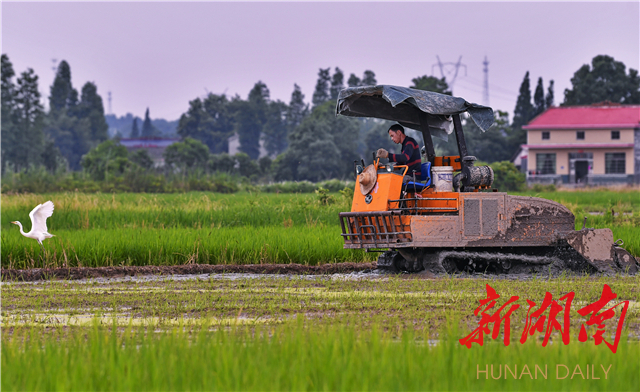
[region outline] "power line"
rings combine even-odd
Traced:
[[[466,77],[467,69],[466,65],[462,64],[461,61],[462,56],[460,56],[457,63],[447,62],[443,63],[437,54],[438,63],[432,65],[432,74],[435,66],[439,67],[442,78],[445,78],[450,89],[453,93],[453,87],[459,72],[459,67],[464,67]],[[445,70],[447,75],[445,77]],[[450,75],[454,75],[449,78]]]

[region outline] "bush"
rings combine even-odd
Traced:
[[[494,179],[493,188],[503,191],[523,191],[526,186],[526,177],[524,173],[520,172],[512,162],[508,161],[503,161],[499,162],[495,162],[490,165],[494,172]]]
[[[98,181],[107,180],[111,177],[122,175],[131,164],[128,158],[128,152],[126,148],[113,140],[109,140],[100,144],[82,157],[81,164],[84,169],[93,179]]]

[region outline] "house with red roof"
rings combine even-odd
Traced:
[[[596,185],[627,184],[640,184],[640,105],[597,104],[590,106],[552,107],[536,117],[523,128],[527,130],[527,144],[522,146],[522,152],[519,156],[523,171],[526,167],[527,183],[581,184]]]

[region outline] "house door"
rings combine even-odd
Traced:
[[[578,183],[585,183],[587,175],[588,175],[589,163],[588,161],[576,161],[575,164],[575,182]]]

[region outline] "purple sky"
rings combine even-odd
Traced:
[[[493,2],[436,3],[429,2],[385,3],[378,2],[328,3],[165,3],[24,3],[2,1],[2,52],[8,55],[18,74],[31,66],[39,76],[43,98],[47,98],[53,80],[52,59],[65,60],[71,65],[73,85],[79,90],[86,81],[95,81],[108,111],[107,92],[112,91],[112,112],[120,116],[130,112],[141,117],[149,106],[152,118],[176,119],[188,109],[188,101],[209,92],[246,97],[255,82],[261,80],[267,84],[272,98],[288,102],[294,83],[300,85],[308,103],[311,99],[319,67],[341,67],[347,79],[351,72],[361,77],[364,69],[374,70],[378,83],[409,86],[412,78],[421,75],[440,76],[436,55],[444,62],[456,62],[460,56],[467,69],[461,68],[454,85],[454,94],[472,102],[483,103],[483,60],[486,55],[489,63],[490,106],[512,114],[520,85],[526,71],[530,71],[533,92],[539,76],[543,77],[546,90],[549,79],[555,80],[556,104],[561,102],[574,72],[598,54],[607,54],[635,69],[640,67],[640,8],[638,2],[600,3],[587,2],[555,3],[551,2],[521,3]]]

